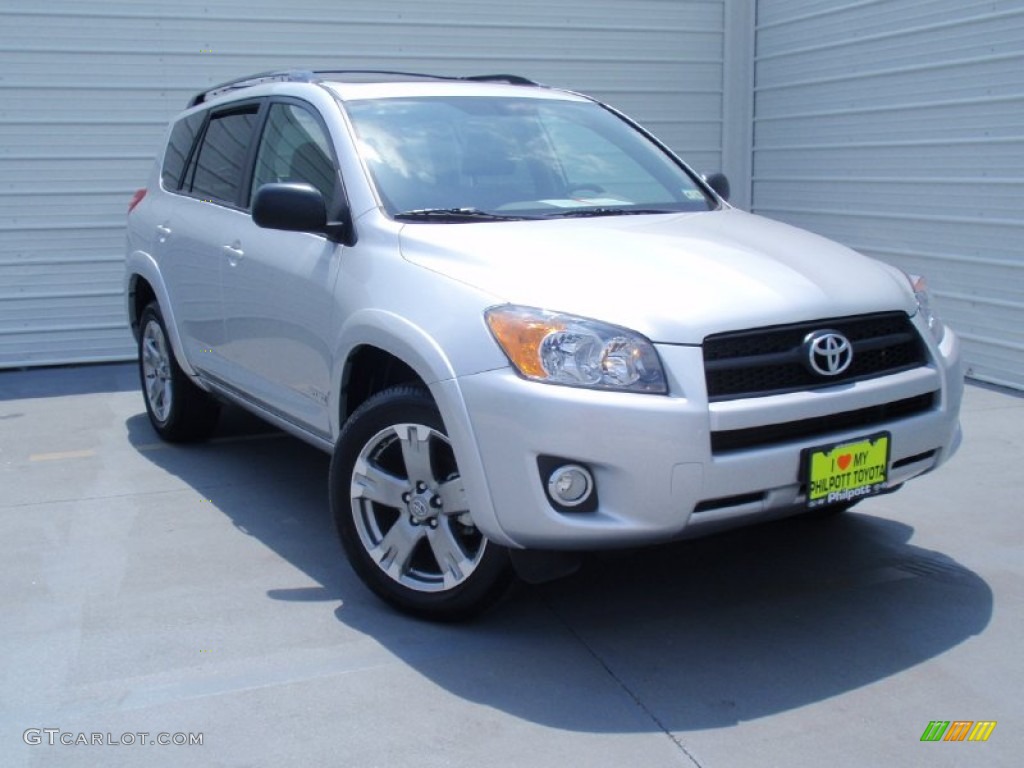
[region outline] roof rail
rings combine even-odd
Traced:
[[[502,82],[517,85],[539,86],[540,83],[518,75],[508,74],[489,74],[487,75],[478,75],[459,77],[454,79],[479,82]]]
[[[459,81],[494,82],[503,82],[511,84],[535,86],[540,84],[520,75],[506,74],[492,74],[465,76],[442,75],[401,71],[366,69],[341,69],[339,70],[313,70],[311,75],[378,75],[421,78],[435,80]]]
[[[433,80],[442,79],[454,79],[450,77],[425,73],[420,73],[403,71],[368,69],[318,69],[311,73],[316,76],[377,75],[406,78],[420,78]],[[329,79],[329,77],[319,77],[318,79]]]
[[[311,82],[314,78],[314,73],[308,70],[281,70],[264,72],[246,76],[215,85],[198,93],[189,101],[188,106],[193,107],[225,93],[238,89],[273,82]]]
[[[492,74],[465,76],[454,76],[386,70],[358,69],[344,69],[340,70],[284,70],[264,72],[246,76],[215,85],[196,94],[189,102],[188,106],[193,107],[230,91],[262,84],[276,82],[312,82],[324,75],[381,75],[399,77],[409,77],[448,81],[499,82],[516,85],[533,86],[540,86],[540,84],[522,76],[509,74]]]

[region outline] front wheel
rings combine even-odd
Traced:
[[[341,539],[354,570],[372,591],[395,608],[425,618],[447,621],[465,619],[480,612],[500,598],[513,578],[507,550],[488,541],[474,523],[452,447],[437,409],[428,392],[418,386],[397,386],[376,394],[360,406],[348,420],[338,440],[331,465],[330,478],[331,504]]]

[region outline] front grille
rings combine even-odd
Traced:
[[[876,406],[798,421],[742,429],[711,432],[712,453],[717,454],[823,436],[836,432],[857,428],[869,432],[874,428],[894,420],[913,416],[930,410],[934,407],[937,393],[929,393]]]
[[[813,322],[718,334],[707,337],[702,345],[709,400],[716,401],[822,388],[902,371],[925,364],[927,359],[926,350],[909,317],[904,312],[890,312],[862,316],[822,320]],[[804,344],[809,333],[826,329],[839,331],[852,343],[853,357],[850,367],[840,375],[825,378],[811,369]]]

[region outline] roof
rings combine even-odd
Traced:
[[[219,84],[199,92],[190,100],[188,106],[193,107],[232,91],[264,84],[282,82],[292,82],[379,83],[418,81],[480,83],[500,83],[523,86],[540,86],[540,84],[521,76],[508,74],[498,74],[463,76],[449,76],[382,70],[281,70],[253,74]]]

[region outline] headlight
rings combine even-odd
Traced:
[[[485,317],[492,334],[520,375],[535,381],[581,387],[661,394],[667,393],[666,380],[657,354],[651,342],[637,333],[615,326],[584,318],[525,307],[506,305],[486,310]]]
[[[937,343],[942,341],[945,330],[945,326],[934,311],[926,279],[922,276],[905,273],[911,285],[920,312],[931,334]]]

